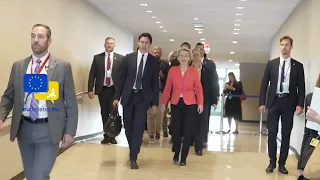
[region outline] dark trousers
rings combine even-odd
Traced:
[[[171,120],[171,124],[173,131],[172,133],[173,149],[175,153],[175,158],[178,158],[181,150],[181,162],[185,162],[189,152],[189,150],[191,143],[191,137],[194,135],[196,122],[197,105],[185,105],[182,98],[181,97],[177,105],[172,105],[171,103],[171,114],[172,118]],[[182,136],[183,134],[183,142],[181,142]],[[181,149],[181,143],[183,143],[182,150]]]
[[[113,86],[110,87],[104,86],[101,91],[99,95],[98,96],[101,110],[101,114],[103,125],[103,129],[108,119],[110,114],[113,107],[114,96],[115,92],[115,87]],[[104,139],[109,138],[105,133],[104,135]]]
[[[150,104],[144,102],[143,99],[141,91],[137,92],[132,92],[129,99],[128,103],[125,105],[123,105],[123,115],[125,132],[127,140],[129,145],[130,153],[130,160],[132,161],[136,161],[137,159],[137,155],[139,154],[142,141],[143,137],[145,123],[147,118],[147,111]]]
[[[299,158],[298,165],[297,169],[300,170],[304,170],[308,161],[310,158],[315,148],[315,147],[310,145],[310,143],[313,138],[318,138],[319,140],[319,136],[318,131],[313,130],[306,128],[305,127],[305,131],[302,143],[300,156]]]
[[[203,143],[206,143],[207,141],[209,129],[209,125],[210,113],[209,108],[210,110],[211,105],[206,104],[205,103],[204,108],[202,113],[197,115],[199,117],[195,118],[197,119],[196,126],[197,124],[197,131],[195,137],[195,151],[202,151],[203,147]]]
[[[292,129],[293,125],[293,118],[295,109],[296,108],[291,105],[290,106],[290,101],[289,96],[286,96],[282,97],[275,97],[273,104],[268,109],[267,123],[268,135],[268,149],[269,153],[270,163],[276,164],[277,158],[277,138],[279,119],[281,115],[281,135],[282,139],[281,144],[280,155],[278,163],[281,165],[285,165],[288,156],[290,139]]]

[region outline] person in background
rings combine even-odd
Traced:
[[[279,57],[269,61],[268,62],[265,69],[264,75],[261,82],[259,102],[259,109],[260,113],[265,113],[267,107],[268,109],[267,121],[268,137],[268,144],[269,164],[265,171],[271,174],[276,167],[277,155],[277,141],[278,127],[280,117],[281,115],[281,135],[282,139],[281,142],[280,155],[278,163],[279,164],[278,171],[283,174],[288,174],[288,171],[285,166],[288,155],[291,133],[293,125],[293,118],[294,114],[299,115],[303,112],[305,96],[305,77],[303,64],[290,57],[290,55],[293,45],[293,39],[287,35],[280,38],[280,48],[281,52]]]
[[[60,59],[52,55],[49,51],[49,47],[52,43],[51,30],[47,25],[41,24],[35,24],[31,31],[31,41],[32,55],[22,60],[13,63],[9,80],[8,85],[1,99],[0,106],[0,131],[2,130],[4,122],[13,108],[12,115],[10,136],[10,140],[13,141],[17,138],[22,160],[25,176],[27,180],[49,180],[51,172],[56,160],[60,142],[62,141],[61,148],[66,148],[71,146],[74,142],[74,137],[77,131],[78,117],[78,108],[73,77],[71,66],[69,62]],[[34,93],[29,94],[23,91],[23,77],[27,74],[47,74],[48,80],[52,81],[59,82],[59,98],[52,103],[50,100],[38,100],[34,97]],[[50,109],[46,111],[39,111],[38,108]]]
[[[178,58],[171,60],[170,67],[177,66],[179,66],[179,61],[176,59]],[[181,48],[186,48],[190,50],[191,49],[191,45],[187,42],[183,42],[181,45]]]
[[[177,58],[177,51],[173,51],[171,52],[170,52],[168,56],[168,61],[170,67],[171,65],[171,61]]]
[[[243,89],[242,82],[237,80],[233,72],[229,72],[231,73],[228,73],[229,82],[225,84],[225,87],[223,92],[226,96],[225,105],[225,115],[228,119],[229,129],[227,132],[229,133],[231,129],[231,125],[232,119],[234,119],[236,127],[234,133],[238,134],[239,132],[238,128],[239,122],[242,118],[242,110],[240,98],[239,96],[243,93]],[[232,95],[237,95],[235,96]]]
[[[201,114],[203,110],[203,93],[198,71],[195,69],[188,66],[188,62],[190,61],[192,56],[190,50],[186,48],[181,48],[178,52],[178,58],[180,65],[171,68],[169,72],[167,81],[161,101],[161,111],[164,112],[170,97],[171,111],[171,117],[172,115],[171,123],[173,131],[172,135],[174,155],[173,160],[176,164],[179,160],[180,151],[181,151],[180,165],[185,166],[191,143],[191,138],[195,132],[194,128],[197,123],[197,113]],[[181,149],[181,141],[183,137],[183,139],[182,152]]]
[[[142,33],[138,39],[139,50],[125,56],[120,69],[120,73],[119,84],[116,89],[115,98],[113,105],[118,106],[120,98],[123,109],[123,118],[126,137],[128,141],[130,152],[129,156],[131,161],[130,165],[131,169],[139,169],[137,162],[137,158],[140,151],[143,135],[145,123],[147,119],[147,112],[151,104],[152,114],[156,114],[156,108],[159,104],[159,64],[153,55],[149,54],[149,50],[152,43],[152,36],[148,33]]]
[[[305,127],[305,129],[302,143],[301,148],[301,152],[299,158],[297,169],[298,170],[297,175],[297,180],[309,180],[305,177],[304,177],[303,173],[308,161],[312,154],[315,148],[315,147],[310,144],[313,139],[320,139],[320,132]],[[305,125],[308,121],[306,120],[313,121],[320,123],[320,117],[318,113],[313,109],[309,107],[311,103],[312,99],[313,93],[310,93],[306,96],[305,101],[305,109],[306,114]],[[319,75],[316,84],[316,88],[320,88],[320,73]]]
[[[148,112],[148,118],[147,123],[148,127],[148,131],[150,139],[151,140],[158,139],[156,140],[160,139],[160,136],[161,126],[163,122],[163,135],[164,137],[168,137],[167,128],[167,118],[165,114],[166,114],[166,112],[162,113],[158,112],[154,114],[152,114],[152,109],[150,108]],[[159,87],[160,97],[159,97],[161,100],[162,93],[166,82],[169,69],[169,65],[168,62],[161,59],[162,53],[162,49],[158,46],[156,46],[152,48],[152,53],[155,57],[158,62],[160,67],[159,78]],[[160,108],[156,108],[159,109],[160,111]]]
[[[118,83],[120,68],[120,66],[123,60],[123,56],[115,52],[114,51],[115,43],[115,39],[111,37],[107,37],[104,44],[105,52],[103,52],[94,56],[93,60],[89,74],[88,83],[88,97],[93,100],[94,95],[98,95],[101,111],[101,115],[102,119],[103,129],[108,119],[113,107],[112,103],[113,103],[116,86],[119,82]],[[108,137],[105,132],[104,137],[100,144],[107,144],[109,143],[114,144],[118,144],[114,137]],[[93,94],[93,89],[95,86],[95,91]]]

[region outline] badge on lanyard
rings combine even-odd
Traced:
[[[319,140],[317,138],[313,138],[310,143],[311,146],[316,147],[317,147],[318,143],[319,145]]]
[[[282,84],[283,92],[289,92],[289,87],[288,83],[284,82]]]
[[[111,78],[111,70],[106,70],[106,77]]]

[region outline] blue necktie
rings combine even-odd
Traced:
[[[280,92],[283,92],[283,87],[282,83],[284,82],[285,76],[285,62],[284,60],[281,70],[281,75],[280,88]]]
[[[28,111],[30,112],[30,116],[31,120],[35,121],[38,117],[38,112],[37,108],[39,107],[39,101],[34,98],[33,94],[32,93],[30,108],[32,110]],[[36,62],[37,64],[35,70],[36,74],[38,70],[39,70],[41,61],[39,58]],[[33,68],[32,66],[31,68]]]
[[[136,84],[135,88],[138,90],[142,89],[141,85],[142,83],[142,77],[143,63],[143,59],[144,55],[143,54],[138,68],[138,73],[136,77]]]

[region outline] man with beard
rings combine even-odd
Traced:
[[[31,38],[32,55],[22,60],[15,62],[12,67],[8,85],[1,99],[0,106],[0,131],[3,127],[3,123],[13,108],[10,137],[10,141],[14,141],[17,137],[19,148],[21,153],[25,177],[29,180],[46,180],[50,179],[50,174],[55,162],[60,142],[62,139],[62,149],[70,146],[74,141],[74,137],[76,134],[78,119],[78,109],[73,77],[70,63],[59,59],[53,56],[49,53],[48,49],[52,41],[51,36],[51,30],[47,25],[37,24],[32,27]],[[59,98],[53,103],[49,100],[38,100],[34,98],[34,93],[29,94],[24,91],[23,82],[25,74],[46,74],[49,81],[54,81],[59,82]],[[38,109],[46,109],[43,111]]]
[[[155,114],[151,115],[152,109],[149,109],[148,114],[148,121],[147,123],[148,127],[148,131],[150,138],[150,140],[159,139],[160,139],[161,124],[162,124],[163,134],[164,137],[168,137],[167,126],[167,121],[166,112],[162,113],[158,112]],[[160,67],[159,78],[159,85],[160,97],[158,98],[161,98],[162,93],[165,86],[169,68],[169,66],[168,62],[161,59],[162,54],[162,50],[159,46],[155,46],[154,48],[153,46],[152,52],[153,56],[155,56],[158,62]]]
[[[266,66],[260,89],[259,108],[260,113],[264,113],[267,107],[268,111],[267,119],[269,159],[270,163],[266,170],[267,173],[272,173],[276,167],[277,155],[277,138],[279,119],[281,115],[281,135],[282,139],[281,144],[278,171],[283,174],[288,174],[288,170],[284,167],[288,156],[290,138],[293,125],[293,120],[294,112],[299,116],[303,111],[305,95],[305,77],[303,64],[290,57],[290,54],[293,46],[293,40],[290,36],[285,36],[280,39],[280,48],[281,52],[280,57],[269,61]]]

